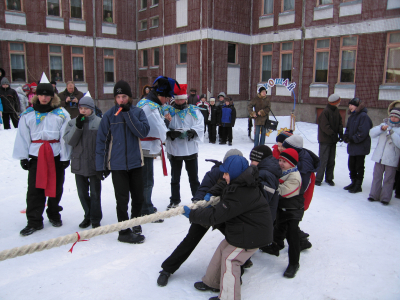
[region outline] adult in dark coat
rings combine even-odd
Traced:
[[[349,155],[348,166],[350,174],[351,184],[343,188],[351,193],[357,193],[362,191],[362,185],[364,174],[365,156],[370,153],[371,143],[371,139],[369,133],[370,130],[373,126],[372,122],[367,113],[367,109],[362,101],[358,98],[353,98],[349,103],[349,112],[350,116],[348,119],[346,128],[343,139],[345,143],[348,143],[347,150]]]
[[[14,127],[18,128],[19,119],[18,115],[20,111],[20,103],[19,98],[17,93],[14,89],[10,88],[10,84],[7,78],[3,77],[1,80],[0,94],[1,100],[3,106],[3,110],[2,117],[3,117],[4,129],[10,129],[10,118]]]
[[[265,121],[269,118],[269,114],[271,107],[270,99],[267,96],[267,91],[264,86],[260,86],[257,90],[257,96],[253,98],[250,102],[247,107],[250,117],[255,119],[255,128],[254,143],[254,147],[265,144],[265,138],[266,132]],[[260,130],[261,132],[261,138],[260,135]]]
[[[79,114],[78,104],[80,99],[83,97],[83,93],[78,90],[75,86],[74,82],[68,80],[66,89],[62,92],[58,94],[58,95],[61,100],[61,106],[65,108],[68,112],[70,115],[71,119],[76,118]]]
[[[334,175],[336,148],[336,143],[339,141],[343,141],[343,130],[342,119],[338,107],[340,104],[340,96],[333,94],[328,97],[328,104],[318,118],[318,132],[319,152],[319,156],[321,163],[316,176],[315,184],[320,186],[325,174],[325,181],[331,186],[335,185],[333,181]]]
[[[196,89],[192,88],[191,90],[190,88],[190,94],[188,96],[187,103],[192,105],[196,105],[196,104],[199,100],[199,95],[198,97]]]

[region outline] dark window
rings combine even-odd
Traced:
[[[71,2],[71,17],[73,18],[82,19],[82,4],[81,0],[70,0]]]
[[[113,23],[113,4],[112,0],[103,0],[103,18],[104,22]]]
[[[154,63],[154,66],[159,66],[159,48],[155,48],[154,51],[154,61],[153,59]]]
[[[11,69],[11,77],[13,82],[17,81],[21,81],[26,82],[25,58],[25,51],[24,44],[10,43],[10,47]]]
[[[180,47],[180,63],[187,63],[187,44],[181,44]]]
[[[104,56],[104,62],[105,82],[114,82],[114,58],[115,60],[114,54],[114,50],[110,49],[105,49],[103,50]]]
[[[56,81],[63,81],[63,64],[62,47],[60,46],[54,45],[50,45],[49,48],[50,69],[50,76],[51,80]]]
[[[48,15],[55,16],[60,16],[60,9],[59,0],[47,0],[48,14]]]
[[[19,0],[7,0],[7,9],[10,10],[21,11],[21,1]]]
[[[143,67],[147,67],[148,65],[148,50],[144,50],[142,51],[143,59]]]
[[[234,44],[228,43],[228,63],[232,63],[235,64],[236,62],[236,44]]]

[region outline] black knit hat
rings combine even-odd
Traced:
[[[250,160],[252,161],[261,162],[263,159],[272,155],[272,151],[271,150],[268,146],[264,145],[260,145],[253,148],[250,153]]]
[[[53,84],[47,83],[39,83],[36,89],[36,95],[43,95],[50,96],[54,96],[54,89],[52,85]]]
[[[114,87],[114,97],[118,95],[119,94],[124,94],[130,97],[132,97],[132,94],[130,86],[126,81],[122,80],[121,80],[117,82]]]
[[[276,142],[278,142],[283,143],[286,139],[287,138],[293,135],[293,131],[291,130],[289,131],[282,131],[276,138]]]
[[[358,107],[361,101],[359,98],[352,98],[354,99],[350,100],[349,105],[354,105],[354,106]]]

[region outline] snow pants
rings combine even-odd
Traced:
[[[324,178],[324,174],[325,176],[325,181],[332,181],[334,178],[335,157],[336,153],[336,144],[319,143],[319,155],[320,161],[321,163],[316,175],[316,181],[318,182],[322,182]]]
[[[241,270],[240,266],[244,264],[258,249],[243,249],[231,245],[224,239],[217,248],[210,262],[205,275],[202,279],[203,282],[210,287],[220,289],[219,299],[224,300],[241,300],[241,285],[240,280],[241,274]]]
[[[393,191],[393,186],[395,181],[396,169],[398,168],[385,165],[379,163],[375,163],[373,174],[373,178],[370,192],[369,197],[373,198],[374,200],[389,203],[392,197]],[[384,174],[384,179],[383,177]]]

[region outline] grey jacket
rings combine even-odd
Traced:
[[[388,119],[385,119],[383,123],[375,127],[370,130],[370,137],[379,137],[377,146],[373,154],[371,159],[376,162],[385,165],[397,168],[400,156],[400,128],[399,124],[395,124],[391,123]],[[382,132],[381,127],[385,125],[389,125],[388,130]]]
[[[101,118],[92,113],[85,121],[82,129],[78,129],[76,126],[76,118],[69,121],[63,137],[65,142],[66,143],[73,147],[71,158],[71,171],[72,173],[88,177],[91,176],[96,175],[96,143],[97,133],[101,120]]]

